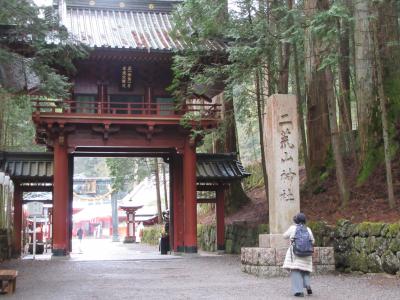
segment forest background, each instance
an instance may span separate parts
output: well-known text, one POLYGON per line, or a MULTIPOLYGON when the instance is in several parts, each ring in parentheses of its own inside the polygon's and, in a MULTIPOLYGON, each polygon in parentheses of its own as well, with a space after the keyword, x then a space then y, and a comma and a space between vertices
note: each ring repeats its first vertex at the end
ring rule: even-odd
MULTIPOLYGON (((245 194, 240 186, 233 187, 228 196, 227 208, 232 217, 247 209, 246 218, 255 221, 267 218, 267 200, 264 192, 268 185, 264 153, 263 122, 268 97, 275 93, 291 93, 297 95, 301 144, 300 148, 302 189, 301 206, 313 219, 324 219, 331 221, 340 217, 391 221, 399 219, 400 166, 398 162, 399 155, 400 65, 400 3, 395 0, 236 0, 234 6, 228 6, 227 1, 197 0, 185 0, 174 12, 175 35, 194 47, 190 50, 176 55, 173 65, 175 76, 171 89, 177 99, 182 99, 192 93, 198 93, 198 86, 209 88, 218 83, 224 83, 224 121, 218 130, 212 132, 192 131, 202 137, 203 145, 196 152, 235 152, 253 175, 244 184, 245 194), (226 44, 226 51, 217 53, 204 48, 205 42, 216 39, 226 44)), ((86 56, 90 49, 76 43, 58 23, 56 15, 50 8, 39 8, 27 1, 17 0, 0 0, 0 5, 5 8, 0 15, 0 24, 5 24, 0 43, 0 65, 3 70, 10 66, 10 61, 23 61, 40 81, 39 90, 50 97, 68 97, 68 75, 75 72, 73 61, 86 56), (49 34, 62 43, 47 43, 49 34)), ((34 129, 31 123, 28 80, 19 88, 7 86, 7 81, 2 75, 0 93, 0 150, 13 151, 45 151, 34 144, 34 129)), ((119 180, 129 178, 133 183, 154 170, 157 164, 130 159, 128 163, 122 163, 117 159, 102 160, 94 158, 78 163, 78 172, 91 176, 115 176, 117 190, 119 180)))

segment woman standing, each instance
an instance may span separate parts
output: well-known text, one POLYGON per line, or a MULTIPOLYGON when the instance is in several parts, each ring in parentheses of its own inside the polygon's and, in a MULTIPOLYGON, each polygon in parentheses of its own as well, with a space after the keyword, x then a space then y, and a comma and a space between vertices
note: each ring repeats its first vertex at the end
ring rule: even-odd
MULTIPOLYGON (((293 250, 293 246, 290 246, 286 254, 284 263, 282 267, 290 271, 291 282, 293 295, 297 297, 304 297, 304 287, 307 291, 307 295, 312 295, 312 290, 310 284, 310 272, 312 272, 312 255, 306 256, 299 256, 294 254, 293 250)), ((305 226, 306 220, 306 216, 302 213, 298 213, 293 219, 295 225, 291 225, 287 231, 283 235, 284 238, 293 241, 295 237, 296 231, 300 226, 304 226, 307 230, 313 245, 314 243, 314 238, 312 232, 309 228, 305 226)))

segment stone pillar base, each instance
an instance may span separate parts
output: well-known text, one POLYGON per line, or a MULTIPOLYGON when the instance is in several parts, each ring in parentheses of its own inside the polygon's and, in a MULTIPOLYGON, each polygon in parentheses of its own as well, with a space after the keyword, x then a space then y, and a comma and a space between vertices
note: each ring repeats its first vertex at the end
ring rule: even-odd
MULTIPOLYGON (((274 277, 287 275, 289 272, 282 268, 288 247, 288 241, 283 239, 282 235, 274 234, 265 234, 260 236, 260 248, 241 248, 241 271, 261 277, 274 277)), ((313 273, 318 274, 328 274, 335 271, 335 264, 333 247, 315 247, 312 259, 313 259, 313 273)))

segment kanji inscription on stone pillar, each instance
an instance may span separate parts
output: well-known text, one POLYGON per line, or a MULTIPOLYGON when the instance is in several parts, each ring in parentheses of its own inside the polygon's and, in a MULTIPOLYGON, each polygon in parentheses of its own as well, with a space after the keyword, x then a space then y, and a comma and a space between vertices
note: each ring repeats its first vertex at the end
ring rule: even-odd
POLYGON ((298 139, 297 100, 295 95, 287 95, 280 94, 273 95, 268 99, 267 108, 264 125, 266 158, 269 190, 268 192, 269 200, 269 225, 271 234, 281 234, 293 223, 292 218, 300 209, 299 182, 298 153, 298 139))

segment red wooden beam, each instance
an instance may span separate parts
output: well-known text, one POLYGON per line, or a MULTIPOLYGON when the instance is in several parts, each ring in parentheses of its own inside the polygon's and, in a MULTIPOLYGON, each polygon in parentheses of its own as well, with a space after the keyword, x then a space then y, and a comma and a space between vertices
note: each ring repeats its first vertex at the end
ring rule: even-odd
POLYGON ((205 198, 201 198, 203 199, 197 199, 197 203, 216 203, 217 200, 214 198, 207 198, 209 199, 205 198))

